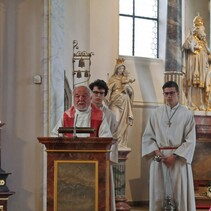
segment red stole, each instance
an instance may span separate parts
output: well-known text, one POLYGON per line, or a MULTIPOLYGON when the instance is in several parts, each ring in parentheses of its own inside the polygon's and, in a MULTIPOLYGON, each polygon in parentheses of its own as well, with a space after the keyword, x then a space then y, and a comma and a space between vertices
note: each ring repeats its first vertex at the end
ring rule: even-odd
MULTIPOLYGON (((91 128, 94 128, 95 130, 96 131, 92 134, 90 134, 90 137, 99 137, 98 132, 99 134, 99 129, 102 122, 103 116, 103 111, 102 111, 95 106, 96 105, 91 104, 91 128)), ((63 117, 63 121, 64 127, 74 127, 74 123, 75 113, 76 111, 74 106, 71 107, 71 108, 64 112, 63 117)), ((73 137, 73 134, 68 133, 70 134, 65 134, 65 136, 69 137, 73 137)))

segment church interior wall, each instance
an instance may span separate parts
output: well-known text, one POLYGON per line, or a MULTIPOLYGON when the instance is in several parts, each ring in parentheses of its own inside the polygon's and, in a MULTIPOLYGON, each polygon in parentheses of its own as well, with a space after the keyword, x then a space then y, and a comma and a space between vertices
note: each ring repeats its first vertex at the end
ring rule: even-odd
MULTIPOLYGON (((47 33, 43 33, 46 19, 44 9, 48 5, 48 0, 12 0, 8 1, 0 0, 0 116, 0 120, 6 123, 2 131, 2 167, 5 171, 13 173, 7 178, 7 184, 10 190, 17 192, 8 199, 8 210, 45 210, 45 193, 46 189, 45 176, 45 155, 43 147, 37 142, 37 137, 46 135, 45 120, 44 115, 46 111, 45 106, 47 100, 46 91, 48 87, 46 84, 48 76, 46 70, 47 62, 45 49, 47 46, 45 42, 47 33), (39 84, 33 84, 33 75, 41 75, 44 80, 39 84)), ((72 41, 78 39, 80 50, 93 51, 95 55, 91 58, 91 77, 90 81, 100 78, 106 81, 113 72, 115 60, 118 56, 118 0, 109 0, 105 1, 93 0, 66 0, 62 1, 52 0, 55 4, 61 2, 58 15, 59 19, 53 19, 51 28, 53 55, 51 62, 51 75, 53 82, 51 91, 52 115, 56 112, 51 127, 63 110, 63 103, 58 100, 63 97, 63 73, 66 69, 71 85, 72 63, 72 41)), ((165 36, 161 36, 161 59, 155 59, 125 57, 126 65, 131 77, 136 79, 133 88, 135 92, 133 109, 135 118, 133 126, 129 130, 129 144, 132 150, 126 163, 126 198, 130 201, 148 201, 148 162, 141 159, 141 136, 150 113, 155 107, 163 103, 163 99, 161 87, 164 81, 165 60, 165 36)), ((192 20, 201 1, 194 2, 196 9, 188 8, 189 14, 195 13, 186 20, 192 26, 192 20)), ((165 23, 162 29, 165 33, 165 23)), ((205 1, 206 6, 208 1, 205 1)))
POLYGON ((0 1, 0 32, 1 51, 0 58, 1 63, 0 68, 1 77, 0 104, 0 120, 5 123, 2 130, 2 150, 1 155, 2 163, 2 168, 7 172, 12 174, 7 177, 7 187, 16 194, 10 197, 8 205, 8 210, 42 210, 42 187, 43 173, 42 147, 37 141, 37 136, 43 135, 43 129, 42 116, 43 112, 42 101, 42 85, 33 83, 33 75, 42 75, 42 70, 41 66, 42 56, 43 4, 42 0, 25 1, 19 0, 12 0, 10 1, 0 1))

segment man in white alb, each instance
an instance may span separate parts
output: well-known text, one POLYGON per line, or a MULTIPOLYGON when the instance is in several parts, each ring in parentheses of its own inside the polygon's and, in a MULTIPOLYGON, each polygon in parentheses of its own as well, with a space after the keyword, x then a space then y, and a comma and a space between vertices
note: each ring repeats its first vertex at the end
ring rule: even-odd
POLYGON ((150 159, 150 194, 149 199, 150 207, 150 211, 159 211, 164 210, 165 202, 167 202, 178 211, 196 211, 195 204, 194 189, 191 163, 193 158, 196 142, 195 123, 193 113, 185 107, 179 104, 178 100, 179 98, 179 88, 176 82, 172 81, 167 81, 162 88, 166 103, 166 105, 161 106, 153 111, 149 119, 142 138, 142 156, 145 158, 150 159))
MULTIPOLYGON (((90 83, 89 87, 92 91, 93 92, 92 99, 92 104, 96 105, 99 109, 103 111, 107 120, 108 123, 114 140, 116 140, 116 143, 112 145, 111 149, 112 153, 110 155, 110 159, 112 163, 118 163, 118 151, 117 136, 118 122, 117 122, 115 113, 108 108, 103 102, 104 102, 104 99, 108 92, 108 87, 105 81, 99 79, 95 81, 91 83, 90 83)), ((116 210, 115 197, 115 189, 113 172, 112 164, 110 169, 111 171, 111 211, 115 211, 116 210)))

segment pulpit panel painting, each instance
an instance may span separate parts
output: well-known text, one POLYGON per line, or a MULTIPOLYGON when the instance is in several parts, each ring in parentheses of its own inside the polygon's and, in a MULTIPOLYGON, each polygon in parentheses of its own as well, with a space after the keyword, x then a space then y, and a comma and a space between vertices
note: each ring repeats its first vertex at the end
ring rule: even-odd
POLYGON ((97 211, 98 205, 98 161, 60 161, 56 160, 54 164, 54 206, 54 211, 68 211, 72 210, 77 211, 97 211))

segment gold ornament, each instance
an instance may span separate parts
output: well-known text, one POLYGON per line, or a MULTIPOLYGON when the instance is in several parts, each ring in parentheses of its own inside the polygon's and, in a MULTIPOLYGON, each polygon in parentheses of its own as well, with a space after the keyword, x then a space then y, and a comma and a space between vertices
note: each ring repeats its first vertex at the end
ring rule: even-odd
POLYGON ((207 197, 211 198, 211 186, 207 187, 207 194, 206 192, 207 196, 207 197))
POLYGON ((117 59, 116 60, 116 64, 118 65, 122 64, 122 66, 125 60, 124 58, 119 58, 117 59))

